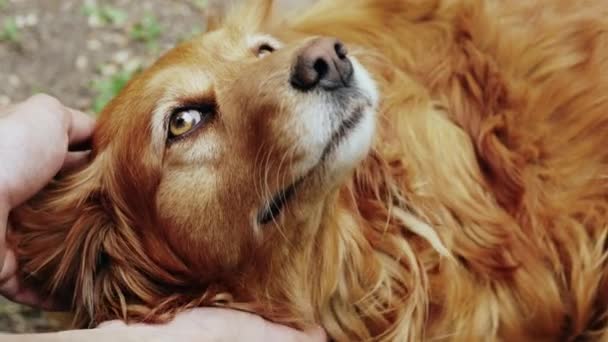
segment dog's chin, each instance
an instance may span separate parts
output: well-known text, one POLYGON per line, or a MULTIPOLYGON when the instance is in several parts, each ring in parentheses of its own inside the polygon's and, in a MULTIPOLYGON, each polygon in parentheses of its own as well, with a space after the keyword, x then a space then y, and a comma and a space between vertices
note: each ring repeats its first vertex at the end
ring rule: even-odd
POLYGON ((368 73, 357 61, 353 59, 354 79, 350 86, 340 91, 339 97, 343 102, 341 107, 336 109, 336 113, 326 113, 335 118, 333 126, 325 140, 324 144, 318 145, 318 150, 310 154, 313 159, 308 162, 308 166, 299 171, 299 174, 292 183, 287 184, 270 199, 266 203, 258 213, 257 219, 258 223, 265 224, 275 219, 286 205, 293 201, 306 201, 323 196, 334 189, 350 174, 369 152, 372 145, 375 129, 375 121, 378 99, 377 91, 374 83, 368 73))
POLYGON ((317 164, 312 168, 273 196, 258 213, 257 220, 259 224, 267 224, 276 218, 287 204, 293 201, 306 201, 323 196, 337 187, 355 168, 369 152, 372 144, 375 125, 374 121, 375 111, 371 106, 358 106, 343 121, 326 146, 317 164), (298 198, 292 199, 296 194, 298 198))
POLYGON ((340 116, 341 120, 337 128, 332 135, 324 149, 315 171, 319 173, 319 187, 323 189, 329 189, 340 183, 344 177, 348 176, 369 152, 372 145, 375 129, 375 121, 378 97, 374 83, 366 70, 353 59, 354 77, 351 103, 346 111, 340 116))

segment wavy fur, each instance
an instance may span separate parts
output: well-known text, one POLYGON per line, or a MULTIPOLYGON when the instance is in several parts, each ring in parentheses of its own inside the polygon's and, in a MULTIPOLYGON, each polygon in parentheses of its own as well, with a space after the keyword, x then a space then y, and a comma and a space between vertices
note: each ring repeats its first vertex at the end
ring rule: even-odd
MULTIPOLYGON (((244 272, 239 286, 220 284, 198 284, 161 238, 137 235, 153 215, 148 207, 136 207, 127 186, 92 167, 59 181, 37 199, 12 213, 22 264, 49 292, 73 293, 72 304, 79 322, 88 324, 114 318, 160 321, 191 305, 223 304, 255 311, 270 319, 296 325, 319 322, 335 340, 419 341, 424 340, 488 341, 599 340, 607 339, 608 271, 606 264, 608 219, 608 9, 601 0, 508 1, 454 0, 358 0, 321 2, 306 13, 283 22, 280 27, 300 34, 336 36, 348 43, 378 83, 382 97, 376 140, 372 151, 340 189, 325 199, 323 211, 309 220, 317 223, 315 235, 305 236, 290 248, 273 245, 263 264, 269 273, 244 272), (104 267, 105 258, 111 260, 111 267, 104 267)), ((121 163, 110 167, 118 174, 126 172, 121 163)))

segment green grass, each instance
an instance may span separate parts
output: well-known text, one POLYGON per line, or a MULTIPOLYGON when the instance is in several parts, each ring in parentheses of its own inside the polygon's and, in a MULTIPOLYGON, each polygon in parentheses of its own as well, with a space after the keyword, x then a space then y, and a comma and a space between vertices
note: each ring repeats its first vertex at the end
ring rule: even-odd
POLYGON ((208 5, 208 0, 193 0, 194 5, 198 7, 200 9, 205 9, 208 5))
POLYGON ((126 12, 118 8, 108 5, 99 6, 92 4, 86 4, 82 10, 85 16, 90 17, 96 17, 99 21, 101 23, 105 25, 120 25, 126 22, 128 15, 126 12))
POLYGON ((133 71, 121 70, 101 80, 94 81, 92 85, 95 92, 95 95, 92 106, 92 110, 96 113, 98 113, 121 91, 128 82, 139 70, 133 71))
POLYGON ((33 95, 41 93, 50 93, 50 90, 44 86, 38 85, 32 85, 30 89, 30 94, 33 95))
POLYGON ((6 41, 16 43, 18 43, 20 39, 20 31, 18 27, 14 18, 8 18, 4 23, 0 31, 0 41, 6 41))
POLYGON ((158 41, 162 34, 163 30, 162 26, 154 15, 147 13, 149 14, 145 14, 143 18, 133 26, 130 32, 130 36, 133 40, 145 43, 149 49, 153 50, 158 47, 158 41))
POLYGON ((8 0, 0 0, 0 10, 5 9, 7 6, 8 8, 8 0))

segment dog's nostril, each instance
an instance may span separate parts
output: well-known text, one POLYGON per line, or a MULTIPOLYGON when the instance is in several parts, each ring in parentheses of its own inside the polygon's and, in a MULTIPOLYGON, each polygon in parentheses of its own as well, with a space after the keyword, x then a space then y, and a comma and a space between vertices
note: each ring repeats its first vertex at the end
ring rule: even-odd
POLYGON ((314 69, 317 73, 317 78, 320 79, 324 78, 327 74, 329 70, 329 65, 324 59, 320 58, 315 61, 315 62, 313 66, 314 69))
POLYGON ((298 53, 293 69, 290 80, 291 85, 296 89, 306 91, 318 87, 325 90, 332 90, 348 86, 352 78, 353 70, 351 62, 347 57, 347 51, 345 46, 340 42, 334 38, 320 38, 311 42, 298 53))
POLYGON ((340 59, 345 59, 347 56, 348 52, 345 46, 340 42, 336 42, 334 46, 334 49, 337 55, 340 59))

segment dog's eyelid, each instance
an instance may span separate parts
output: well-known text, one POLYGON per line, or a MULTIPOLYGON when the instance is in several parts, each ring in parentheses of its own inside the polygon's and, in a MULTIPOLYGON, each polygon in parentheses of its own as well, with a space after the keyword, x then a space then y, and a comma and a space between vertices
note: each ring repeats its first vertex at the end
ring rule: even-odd
POLYGON ((177 113, 192 110, 198 111, 202 113, 212 113, 216 111, 217 106, 215 102, 209 101, 205 101, 203 102, 185 102, 175 107, 171 110, 169 114, 169 118, 177 113))
POLYGON ((258 51, 261 52, 265 51, 270 52, 274 52, 275 50, 276 49, 267 43, 263 43, 258 47, 258 51))
POLYGON ((248 44, 251 50, 255 56, 261 58, 281 48, 282 47, 282 43, 273 37, 268 35, 258 35, 249 38, 248 44))

